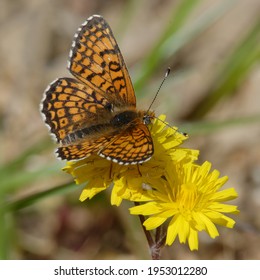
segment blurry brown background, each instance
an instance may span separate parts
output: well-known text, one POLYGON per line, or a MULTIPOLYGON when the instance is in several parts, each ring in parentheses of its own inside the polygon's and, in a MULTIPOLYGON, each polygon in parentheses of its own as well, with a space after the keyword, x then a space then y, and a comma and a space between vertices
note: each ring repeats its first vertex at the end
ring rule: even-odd
MULTIPOLYGON (((184 24, 182 34, 188 34, 191 27, 210 14, 219 13, 206 29, 189 40, 170 57, 160 62, 141 90, 136 90, 140 107, 147 106, 152 99, 168 66, 172 66, 172 73, 166 81, 154 106, 157 115, 164 113, 172 125, 177 124, 181 130, 190 133, 190 139, 185 146, 200 150, 200 163, 207 160, 224 175, 230 176, 226 187, 235 187, 240 197, 232 203, 239 206, 241 214, 233 218, 238 222, 234 229, 219 228, 220 236, 213 241, 204 233, 200 234, 199 252, 190 252, 187 245, 180 245, 177 240, 173 246, 163 250, 161 258, 180 259, 260 259, 260 142, 260 70, 259 57, 246 73, 238 86, 232 89, 201 117, 195 114, 202 101, 215 85, 215 81, 223 79, 219 70, 223 66, 239 44, 260 19, 260 0, 217 1, 205 0, 198 2, 184 24)), ((130 1, 50 0, 2 0, 0 6, 0 141, 0 192, 2 204, 10 203, 54 187, 71 182, 71 177, 59 170, 65 163, 58 161, 53 154, 54 145, 38 111, 44 89, 56 78, 70 75, 66 68, 68 56, 73 36, 80 24, 92 14, 101 14, 109 23, 118 42, 134 82, 142 75, 142 63, 171 22, 173 11, 179 7, 181 1, 173 0, 130 1)), ((128 215, 127 204, 117 208, 109 205, 109 193, 100 195, 95 200, 81 203, 77 200, 82 187, 76 186, 68 193, 48 196, 28 205, 1 213, 1 257, 12 259, 136 259, 149 258, 145 240, 137 219, 128 215)), ((176 47, 168 41, 165 51, 176 47)))

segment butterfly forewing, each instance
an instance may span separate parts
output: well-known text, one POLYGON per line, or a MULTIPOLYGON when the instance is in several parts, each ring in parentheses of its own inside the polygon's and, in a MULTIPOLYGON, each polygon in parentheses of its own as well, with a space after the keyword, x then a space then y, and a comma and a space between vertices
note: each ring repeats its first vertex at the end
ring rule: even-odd
POLYGON ((99 16, 93 16, 88 19, 79 29, 75 36, 70 55, 69 69, 73 75, 96 91, 102 93, 116 105, 136 105, 136 100, 132 83, 120 51, 111 29, 104 19, 99 16))
POLYGON ((67 135, 83 128, 100 122, 100 117, 105 118, 109 118, 111 114, 111 105, 106 98, 93 90, 92 88, 88 87, 74 79, 70 78, 61 78, 54 81, 46 91, 42 110, 45 116, 45 121, 48 125, 50 127, 51 133, 55 134, 58 142, 62 141, 67 135))

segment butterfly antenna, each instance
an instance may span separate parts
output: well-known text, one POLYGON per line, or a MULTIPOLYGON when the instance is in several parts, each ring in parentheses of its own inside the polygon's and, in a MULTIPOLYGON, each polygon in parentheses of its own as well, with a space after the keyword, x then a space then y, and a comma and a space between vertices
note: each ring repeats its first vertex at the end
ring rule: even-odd
MULTIPOLYGON (((157 97, 160 90, 163 84, 170 73, 171 70, 170 67, 168 67, 162 82, 161 83, 151 103, 147 111, 146 115, 148 115, 148 113, 150 110, 157 97)), ((177 129, 176 129, 170 125, 166 122, 156 117, 155 117, 157 120, 163 123, 167 126, 175 131, 175 133, 178 132, 185 136, 186 138, 188 135, 188 134, 184 132, 181 132, 177 129)))
POLYGON ((173 127, 163 120, 157 117, 155 117, 156 119, 164 124, 168 127, 174 130, 175 131, 174 134, 177 132, 181 134, 186 137, 188 137, 188 133, 179 131, 178 127, 177 129, 173 127))
POLYGON ((147 115, 150 110, 157 97, 160 90, 162 86, 169 74, 171 70, 170 67, 168 67, 162 82, 161 83, 151 103, 147 111, 147 115))

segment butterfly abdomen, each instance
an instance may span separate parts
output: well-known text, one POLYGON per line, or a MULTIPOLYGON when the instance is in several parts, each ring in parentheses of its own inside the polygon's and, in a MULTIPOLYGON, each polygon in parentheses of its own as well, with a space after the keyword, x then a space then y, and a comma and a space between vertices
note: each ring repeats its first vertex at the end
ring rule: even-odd
POLYGON ((65 145, 66 145, 77 142, 85 138, 86 139, 89 135, 89 137, 93 137, 93 135, 97 134, 105 130, 111 126, 108 124, 98 124, 92 126, 80 129, 74 132, 69 134, 62 140, 62 144, 65 145))
POLYGON ((76 130, 73 132, 69 134, 62 140, 62 145, 66 145, 74 143, 79 142, 83 139, 87 139, 89 137, 95 138, 95 135, 99 136, 100 134, 101 133, 113 128, 115 132, 119 132, 117 131, 123 128, 121 127, 128 126, 128 124, 133 123, 134 125, 134 120, 138 119, 140 117, 138 112, 135 110, 125 110, 127 111, 120 112, 113 116, 111 120, 101 124, 96 124, 83 128, 76 130))

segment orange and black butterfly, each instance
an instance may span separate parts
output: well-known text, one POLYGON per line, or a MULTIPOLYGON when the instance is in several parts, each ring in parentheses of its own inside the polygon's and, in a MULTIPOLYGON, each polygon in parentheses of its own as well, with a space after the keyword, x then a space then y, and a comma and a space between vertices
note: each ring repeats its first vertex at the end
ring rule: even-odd
POLYGON ((151 112, 136 110, 136 99, 132 83, 122 56, 111 29, 105 20, 100 15, 94 15, 87 19, 78 30, 73 41, 68 64, 68 68, 75 78, 60 78, 51 83, 45 92, 41 110, 44 115, 46 124, 50 127, 50 132, 55 135, 60 147, 56 150, 59 158, 69 160, 77 160, 85 158, 93 154, 97 154, 120 164, 137 164, 149 160, 153 154, 153 142, 147 126, 155 115, 151 112))

